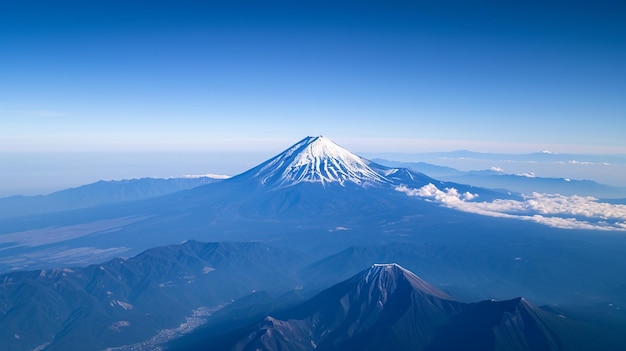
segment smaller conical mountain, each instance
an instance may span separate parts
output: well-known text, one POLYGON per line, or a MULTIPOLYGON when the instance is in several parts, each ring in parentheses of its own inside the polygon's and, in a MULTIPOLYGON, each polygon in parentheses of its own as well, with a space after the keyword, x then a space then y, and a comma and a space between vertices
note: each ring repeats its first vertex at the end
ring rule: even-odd
POLYGON ((460 312, 463 304, 396 264, 377 264, 344 282, 329 288, 310 300, 287 311, 269 316, 249 331, 246 336, 236 342, 233 349, 238 350, 260 349, 265 350, 381 350, 385 349, 402 350, 418 350, 428 344, 437 327, 448 323, 452 316, 460 312))
POLYGON ((371 268, 350 279, 357 284, 359 290, 366 288, 370 290, 371 294, 380 293, 382 299, 378 301, 382 306, 387 299, 387 293, 391 292, 395 292, 403 288, 409 289, 415 293, 419 293, 421 297, 428 298, 432 297, 444 300, 455 300, 453 298, 442 291, 431 285, 396 263, 390 264, 374 264, 371 268))
POLYGON ((178 350, 222 349, 237 350, 425 350, 568 350, 563 341, 571 336, 572 332, 559 318, 535 307, 523 298, 501 301, 490 300, 477 303, 461 303, 397 264, 376 264, 349 279, 323 291, 308 301, 289 309, 272 313, 256 323, 218 336, 213 336, 190 347, 183 347, 178 350))

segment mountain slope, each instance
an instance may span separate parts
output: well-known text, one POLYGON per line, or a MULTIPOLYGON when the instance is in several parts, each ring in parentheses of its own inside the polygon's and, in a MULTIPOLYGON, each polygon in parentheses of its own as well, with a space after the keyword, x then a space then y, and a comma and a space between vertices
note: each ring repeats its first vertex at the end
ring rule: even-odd
POLYGON ((184 244, 155 248, 130 259, 115 259, 105 263, 81 268, 47 270, 11 273, 0 276, 0 350, 31 350, 46 344, 46 350, 99 350, 109 347, 142 342, 156 335, 160 330, 176 327, 195 314, 205 315, 207 311, 257 290, 282 291, 292 289, 299 285, 294 270, 306 262, 302 253, 271 247, 257 243, 204 243, 190 241, 184 244))
POLYGON ((496 301, 490 300, 468 305, 463 312, 453 317, 450 323, 441 328, 428 346, 423 351, 450 350, 465 350, 469 351, 492 350, 564 350, 569 349, 559 337, 556 326, 560 324, 557 317, 539 309, 531 304, 522 297, 505 301, 496 301))
POLYGON ((247 350, 515 350, 567 350, 562 338, 568 329, 555 316, 540 310, 521 298, 501 302, 487 301, 471 304, 459 302, 396 264, 377 264, 351 278, 326 290, 309 300, 292 308, 270 314, 257 323, 217 337, 213 336, 190 345, 183 342, 175 345, 173 350, 206 350, 210 349, 247 350))
POLYGON ((447 295, 395 264, 376 265, 346 281, 328 289, 312 299, 286 312, 267 317, 257 327, 258 329, 248 334, 245 339, 238 341, 233 349, 239 350, 259 348, 269 350, 284 349, 297 350, 368 349, 379 350, 384 346, 390 349, 417 349, 427 344, 436 326, 445 324, 451 316, 459 312, 460 304, 447 295))

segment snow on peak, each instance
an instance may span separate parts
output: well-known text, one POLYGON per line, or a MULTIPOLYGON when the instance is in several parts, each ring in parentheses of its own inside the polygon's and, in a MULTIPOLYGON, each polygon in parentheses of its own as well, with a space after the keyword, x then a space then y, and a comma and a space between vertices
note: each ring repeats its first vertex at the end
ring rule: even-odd
POLYGON ((281 187, 288 186, 303 182, 332 183, 338 183, 342 185, 349 182, 359 185, 367 185, 388 182, 385 178, 369 167, 369 161, 358 156, 339 146, 329 139, 322 136, 306 137, 280 154, 251 170, 253 177, 259 178, 264 185, 275 185, 281 187))
POLYGON ((415 289, 425 294, 448 300, 453 300, 453 298, 420 278, 410 271, 395 263, 391 263, 389 264, 375 264, 367 270, 362 273, 363 281, 367 284, 372 284, 376 285, 378 289, 388 289, 395 290, 399 280, 406 280, 415 289))
POLYGON ((387 263, 385 264, 373 264, 368 271, 364 280, 369 281, 371 277, 376 276, 383 274, 390 275, 403 275, 410 272, 402 267, 396 263, 387 263))

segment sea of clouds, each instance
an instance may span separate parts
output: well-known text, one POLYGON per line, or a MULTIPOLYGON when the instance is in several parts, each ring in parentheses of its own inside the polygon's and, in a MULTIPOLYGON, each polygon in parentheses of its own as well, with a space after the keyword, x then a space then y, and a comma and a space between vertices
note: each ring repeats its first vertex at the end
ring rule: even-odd
POLYGON ((479 201, 479 194, 465 193, 460 193, 454 188, 439 189, 434 184, 430 183, 420 188, 414 189, 403 185, 396 187, 396 190, 411 196, 423 198, 429 201, 435 202, 447 207, 463 211, 487 216, 509 218, 532 221, 554 227, 569 229, 584 229, 622 231, 626 231, 626 205, 599 202, 596 198, 588 196, 565 196, 557 194, 545 194, 535 193, 523 195, 521 200, 503 199, 498 199, 491 201, 479 201))

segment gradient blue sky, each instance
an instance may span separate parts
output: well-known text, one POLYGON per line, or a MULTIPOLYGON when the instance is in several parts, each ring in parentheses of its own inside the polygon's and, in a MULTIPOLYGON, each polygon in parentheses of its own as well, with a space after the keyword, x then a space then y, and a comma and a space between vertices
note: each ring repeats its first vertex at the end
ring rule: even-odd
POLYGON ((223 152, 278 152, 307 135, 325 135, 356 152, 414 152, 465 149, 488 152, 529 152, 549 149, 557 152, 626 153, 626 5, 621 1, 299 1, 205 1, 56 1, 0 0, 0 153, 91 152, 223 152))
POLYGON ((347 2, 305 1, 265 2, 218 1, 205 4, 181 1, 113 1, 2 1, 0 16, 0 151, 100 150, 217 150, 235 147, 245 151, 285 146, 307 135, 323 134, 366 151, 421 151, 463 148, 478 150, 534 151, 556 145, 564 150, 626 152, 626 4, 597 1, 426 1, 422 2, 370 1, 347 2))

